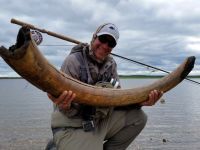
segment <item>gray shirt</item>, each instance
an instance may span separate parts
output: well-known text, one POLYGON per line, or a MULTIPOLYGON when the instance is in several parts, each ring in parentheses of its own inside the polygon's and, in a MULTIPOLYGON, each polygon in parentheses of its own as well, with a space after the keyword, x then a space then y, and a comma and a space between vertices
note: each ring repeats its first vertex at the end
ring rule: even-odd
MULTIPOLYGON (((62 71, 67 74, 76 79, 86 83, 94 85, 98 82, 108 82, 113 78, 119 81, 119 77, 117 73, 117 67, 116 63, 112 57, 111 56, 107 56, 104 61, 101 62, 97 61, 90 50, 88 45, 83 44, 79 44, 72 49, 70 54, 67 56, 62 65, 61 70, 62 71)), ((80 114, 81 110, 81 105, 76 103, 72 103, 70 110, 66 111, 65 110, 61 110, 56 106, 54 104, 54 111, 52 114, 52 127, 65 127, 69 126, 76 127, 80 127, 82 124, 82 119, 80 114)), ((96 108, 97 110, 97 115, 99 114, 98 112, 100 112, 105 115, 109 112, 109 108, 96 108)))

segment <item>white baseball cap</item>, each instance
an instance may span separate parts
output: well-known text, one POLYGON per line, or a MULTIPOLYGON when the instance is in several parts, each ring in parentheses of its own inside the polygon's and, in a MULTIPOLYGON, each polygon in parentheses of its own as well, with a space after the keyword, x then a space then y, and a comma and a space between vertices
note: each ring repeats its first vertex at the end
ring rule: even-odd
POLYGON ((110 23, 109 23, 107 24, 106 24, 103 26, 102 27, 96 34, 97 36, 104 35, 106 34, 112 36, 115 40, 116 42, 116 44, 119 38, 119 33, 118 29, 114 24, 110 23))

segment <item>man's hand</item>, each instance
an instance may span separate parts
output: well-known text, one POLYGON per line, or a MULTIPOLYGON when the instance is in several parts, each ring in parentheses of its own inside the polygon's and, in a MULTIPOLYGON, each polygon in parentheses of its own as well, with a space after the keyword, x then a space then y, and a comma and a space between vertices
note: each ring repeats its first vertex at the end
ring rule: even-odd
POLYGON ((47 93, 47 94, 50 100, 51 99, 60 109, 65 110, 69 110, 71 106, 71 102, 73 101, 76 96, 76 94, 71 91, 65 91, 57 98, 53 97, 51 94, 47 93))
POLYGON ((154 90, 150 92, 148 100, 141 103, 139 104, 142 106, 152 106, 153 105, 162 97, 163 93, 161 90, 161 92, 157 90, 154 90))

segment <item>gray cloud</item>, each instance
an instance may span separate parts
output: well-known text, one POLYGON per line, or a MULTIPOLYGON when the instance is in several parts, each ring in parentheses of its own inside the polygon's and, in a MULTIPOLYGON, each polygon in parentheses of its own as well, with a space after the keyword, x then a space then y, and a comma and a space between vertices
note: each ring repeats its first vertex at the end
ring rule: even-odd
MULTIPOLYGON (((14 18, 36 25, 36 26, 68 36, 84 42, 90 42, 93 33, 100 24, 107 22, 113 22, 119 27, 120 33, 120 38, 119 43, 113 52, 126 57, 133 59, 171 71, 188 56, 193 55, 197 57, 195 68, 195 73, 199 75, 200 65, 199 57, 200 55, 200 33, 198 30, 200 26, 200 11, 198 7, 200 5, 200 1, 196 0, 192 0, 189 2, 185 0, 174 0, 173 2, 152 0, 142 0, 138 1, 132 0, 104 0, 100 1, 78 0, 62 0, 58 1, 52 0, 45 0, 41 1, 37 0, 32 1, 17 0, 19 1, 5 0, 0 0, 0 6, 1 12, 0 17, 1 21, 0 38, 1 45, 9 46, 15 43, 16 37, 19 27, 10 23, 10 19, 14 18)), ((44 42, 39 47, 44 55, 58 68, 68 53, 73 44, 65 41, 48 36, 43 34, 44 42), (59 46, 44 46, 46 45, 61 45, 59 46)), ((119 72, 123 74, 133 74, 137 71, 145 73, 145 68, 116 58, 118 64, 119 72)), ((0 58, 0 76, 16 75, 0 58)))

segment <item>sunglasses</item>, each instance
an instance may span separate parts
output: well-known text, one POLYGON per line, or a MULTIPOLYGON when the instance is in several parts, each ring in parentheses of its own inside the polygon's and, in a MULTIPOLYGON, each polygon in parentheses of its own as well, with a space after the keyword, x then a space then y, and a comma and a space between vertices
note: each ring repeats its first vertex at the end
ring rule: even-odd
POLYGON ((113 39, 107 37, 109 36, 106 35, 100 35, 102 36, 98 36, 99 41, 102 43, 107 43, 110 48, 114 48, 116 45, 116 41, 112 38, 113 39))

